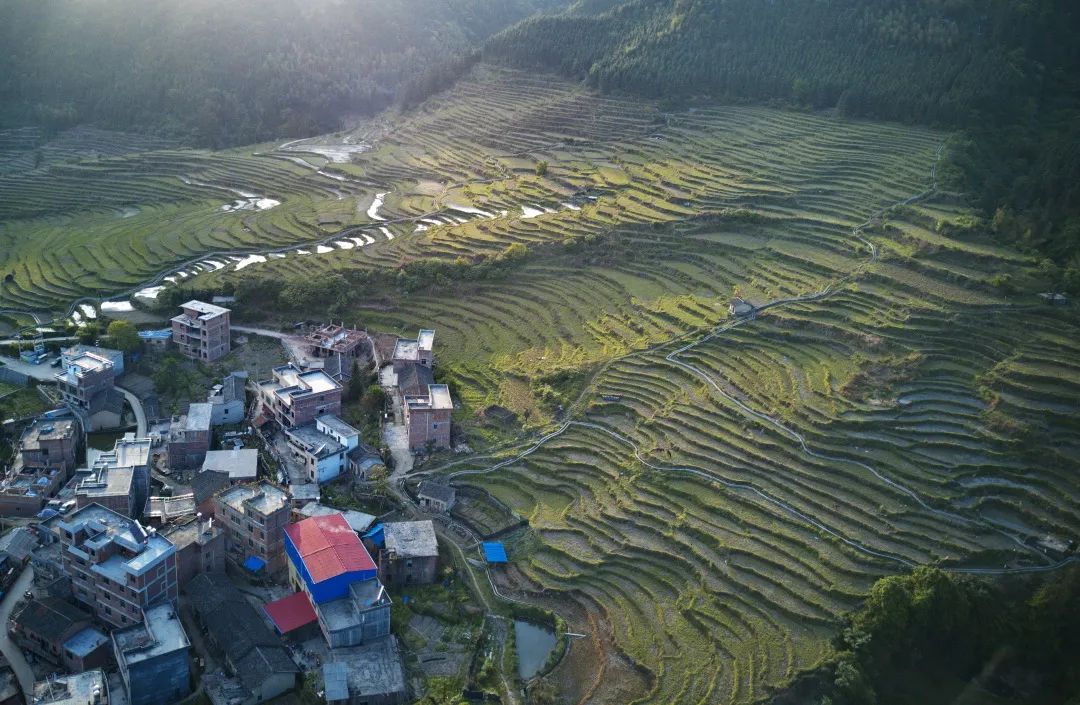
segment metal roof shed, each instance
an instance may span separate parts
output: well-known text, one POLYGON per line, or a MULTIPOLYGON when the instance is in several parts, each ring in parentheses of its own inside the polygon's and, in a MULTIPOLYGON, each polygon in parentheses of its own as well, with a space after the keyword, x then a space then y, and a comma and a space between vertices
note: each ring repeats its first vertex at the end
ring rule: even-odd
POLYGON ((331 662, 323 665, 323 678, 325 686, 325 698, 328 703, 344 702, 349 699, 348 681, 347 676, 348 672, 347 663, 331 662))
POLYGON ((493 564, 504 564, 508 562, 508 558, 503 543, 499 542, 483 542, 482 547, 486 562, 493 564))

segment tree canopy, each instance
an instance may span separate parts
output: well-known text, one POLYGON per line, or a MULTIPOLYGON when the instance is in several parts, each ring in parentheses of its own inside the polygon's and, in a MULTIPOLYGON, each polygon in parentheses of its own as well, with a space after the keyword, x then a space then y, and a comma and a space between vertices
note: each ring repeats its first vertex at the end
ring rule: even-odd
POLYGON ((555 0, 249 0, 7 0, 0 12, 0 124, 20 126, 29 124, 58 129, 87 122, 111 129, 133 129, 171 134, 211 146, 249 143, 285 136, 305 136, 337 129, 343 116, 379 110, 392 103, 401 85, 523 17, 558 4, 555 0))
POLYGON ((1010 211, 1015 228, 995 232, 1003 239, 1080 268, 1080 45, 1074 40, 1080 27, 1080 6, 1071 0, 802 0, 775 2, 748 0, 580 0, 564 13, 527 19, 489 39, 483 50, 484 59, 521 67, 538 67, 581 79, 600 90, 633 93, 676 103, 703 98, 746 100, 817 110, 832 109, 849 116, 903 121, 963 129, 968 136, 951 154, 964 180, 957 188, 972 195, 988 219, 1000 207, 1010 211))

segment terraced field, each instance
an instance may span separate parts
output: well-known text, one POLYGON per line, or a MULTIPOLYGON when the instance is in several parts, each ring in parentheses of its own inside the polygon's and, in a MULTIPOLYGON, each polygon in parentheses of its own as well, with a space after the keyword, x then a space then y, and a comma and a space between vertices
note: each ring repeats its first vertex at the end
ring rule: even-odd
POLYGON ((447 466, 455 482, 490 492, 530 521, 532 538, 522 541, 506 586, 573 600, 576 625, 594 638, 554 673, 568 702, 616 702, 630 694, 649 703, 754 702, 826 656, 837 619, 855 606, 875 578, 927 562, 980 573, 1054 569, 1056 559, 1033 544, 1041 535, 1075 536, 1080 520, 1075 410, 1080 402, 1080 331, 1074 314, 1040 305, 1034 296, 1009 302, 986 282, 995 272, 1023 273, 1030 263, 977 237, 947 235, 966 210, 948 194, 926 193, 944 135, 884 125, 856 124, 748 108, 716 108, 671 116, 565 91, 530 104, 527 88, 515 84, 501 123, 488 125, 484 91, 467 86, 406 126, 353 167, 365 178, 386 182, 403 175, 439 182, 426 193, 402 189, 387 198, 385 213, 404 218, 452 203, 483 211, 460 223, 445 222, 346 257, 272 262, 264 267, 294 277, 313 267, 395 267, 416 256, 474 257, 519 241, 544 252, 502 282, 452 283, 398 298, 394 308, 356 312, 366 324, 385 329, 439 328, 440 360, 464 394, 463 422, 488 403, 509 406, 539 429, 551 420, 536 387, 562 371, 586 380, 580 402, 549 427, 561 432, 518 461, 514 453, 447 466), (783 305, 727 328, 726 300, 734 290, 758 304, 827 290, 832 295, 783 305), (851 230, 880 209, 918 194, 925 198, 875 217, 858 239, 851 230), (549 163, 544 178, 533 175, 538 161, 549 163))
MULTIPOLYGON (((458 423, 482 443, 485 437, 474 416, 492 403, 508 407, 542 440, 426 469, 496 497, 529 521, 529 529, 512 541, 512 565, 499 581, 565 613, 571 629, 586 633, 552 674, 566 702, 751 703, 827 657, 838 617, 856 605, 876 578, 928 562, 968 571, 1050 571, 1057 560, 1037 544, 1047 534, 1070 539, 1080 530, 1080 322, 1070 308, 1047 308, 1032 293, 1004 297, 989 279, 1004 272, 1026 282, 1034 263, 954 224, 969 215, 961 200, 930 188, 945 135, 925 130, 744 107, 720 106, 666 114, 650 103, 598 97, 557 81, 486 69, 410 116, 364 126, 354 134, 242 153, 149 152, 122 160, 152 165, 182 198, 156 197, 159 230, 148 230, 142 250, 175 252, 170 262, 206 257, 211 250, 278 249, 277 255, 194 275, 203 283, 253 276, 280 279, 401 266, 427 256, 466 263, 523 242, 530 253, 499 280, 440 279, 357 306, 350 317, 377 331, 436 327, 438 362, 461 393, 458 423), (221 194, 168 176, 249 190, 283 202, 267 211, 220 213, 221 194), (759 305, 777 301, 753 319, 730 319, 726 305, 734 292, 759 305), (197 211, 186 227, 160 223, 167 208, 197 211)), ((4 288, 5 300, 25 303, 47 287, 56 303, 83 292, 146 284, 154 268, 101 281, 101 272, 51 279, 30 265, 35 239, 28 232, 14 258, 17 286, 4 288)), ((41 228, 55 216, 20 217, 3 227, 41 228)), ((107 214, 100 208, 83 221, 102 227, 107 214)), ((98 199, 122 209, 111 197, 102 178, 98 199)))
MULTIPOLYGON (((209 253, 259 251, 324 237, 350 224, 367 221, 359 201, 368 198, 363 187, 317 164, 303 165, 252 150, 221 153, 157 148, 86 159, 85 134, 64 152, 53 142, 43 152, 53 157, 38 169, 16 169, 26 150, 9 149, 8 173, 0 173, 0 236, 5 246, 0 254, 0 270, 5 278, 0 293, 0 307, 31 310, 63 310, 76 300, 106 298, 142 286, 162 274, 209 253)), ((18 133, 6 137, 17 142, 18 133)))

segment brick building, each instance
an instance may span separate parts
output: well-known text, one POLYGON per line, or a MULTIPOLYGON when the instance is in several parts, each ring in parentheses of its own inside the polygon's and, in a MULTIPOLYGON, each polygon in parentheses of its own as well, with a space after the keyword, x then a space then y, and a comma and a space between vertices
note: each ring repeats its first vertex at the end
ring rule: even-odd
POLYGON ((123 352, 119 350, 84 344, 77 344, 61 351, 61 360, 62 366, 66 369, 70 361, 82 354, 89 353, 108 360, 112 362, 115 375, 119 376, 123 374, 125 369, 124 356, 123 352))
POLYGON ((230 319, 231 313, 229 309, 200 301, 193 300, 181 305, 182 313, 171 319, 173 341, 178 347, 181 353, 190 358, 209 362, 217 360, 228 354, 231 344, 230 319))
POLYGON ((380 579, 387 585, 396 586, 427 584, 434 582, 436 575, 438 559, 438 546, 433 524, 430 520, 386 523, 382 525, 383 545, 378 554, 378 567, 380 579))
POLYGON ((409 448, 415 452, 430 449, 434 450, 450 448, 451 420, 453 404, 447 385, 433 384, 427 387, 427 393, 422 395, 407 395, 403 397, 403 407, 408 436, 409 448))
POLYGON ((0 516, 32 516, 40 512, 49 498, 54 496, 72 476, 82 444, 82 430, 73 418, 50 418, 46 416, 35 420, 21 435, 18 455, 9 473, 0 483, 0 516))
POLYGON ((269 573, 273 574, 285 567, 284 530, 289 521, 291 507, 288 493, 275 485, 264 481, 253 485, 239 485, 223 490, 217 495, 215 514, 218 524, 225 534, 226 556, 236 564, 241 565, 250 558, 254 557, 264 562, 269 573))
POLYGON ((31 653, 69 671, 80 671, 105 666, 112 658, 109 636, 93 625, 91 614, 60 598, 47 597, 42 599, 32 599, 22 604, 11 616, 10 634, 16 645, 25 652, 31 653))
POLYGON ((76 467, 81 431, 73 419, 54 419, 42 418, 36 420, 24 430, 21 436, 18 463, 22 468, 37 471, 60 470, 65 482, 76 467))
POLYGON ((435 331, 427 329, 421 329, 416 340, 399 339, 396 343, 392 359, 393 368, 395 373, 399 373, 408 364, 420 364, 429 368, 433 367, 434 363, 433 348, 435 331))
POLYGON ((102 620, 118 628, 140 622, 145 607, 161 602, 176 602, 178 591, 175 548, 170 541, 127 517, 96 504, 91 504, 57 520, 53 526, 61 544, 61 555, 65 572, 71 578, 73 596, 102 620))
POLYGON ((189 405, 187 413, 173 419, 170 427, 168 443, 168 459, 169 467, 174 470, 188 470, 201 467, 211 443, 212 404, 208 403, 193 403, 189 405))
POLYGON ((171 525, 162 529, 161 534, 175 545, 176 551, 178 588, 184 589, 194 577, 203 573, 224 571, 226 550, 224 533, 211 517, 196 516, 182 523, 171 525))
POLYGON ((347 359, 352 359, 366 355, 369 348, 369 340, 367 334, 362 331, 350 329, 334 324, 326 324, 308 333, 305 337, 306 342, 311 354, 316 358, 328 358, 340 355, 347 359))
POLYGON ((115 442, 113 450, 99 455, 91 468, 76 471, 75 492, 77 506, 82 507, 97 504, 131 518, 139 518, 149 498, 149 467, 152 442, 148 439, 137 439, 130 433, 115 442))
POLYGON ((273 379, 259 383, 260 402, 262 407, 261 415, 264 420, 274 419, 282 428, 291 428, 315 422, 317 417, 327 414, 340 415, 342 386, 323 371, 304 371, 294 365, 290 364, 272 369, 273 379))
POLYGON ((63 355, 64 370, 55 374, 54 378, 64 404, 84 419, 84 425, 89 431, 119 425, 123 409, 123 397, 113 388, 117 372, 114 363, 107 357, 91 352, 81 352, 70 355, 63 355))

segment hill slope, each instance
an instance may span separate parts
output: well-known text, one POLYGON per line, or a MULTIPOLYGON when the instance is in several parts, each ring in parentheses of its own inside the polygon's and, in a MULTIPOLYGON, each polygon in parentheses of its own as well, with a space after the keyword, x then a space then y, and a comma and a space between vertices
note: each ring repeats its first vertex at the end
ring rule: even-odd
POLYGON ((595 86, 664 97, 708 94, 759 99, 780 99, 820 108, 838 106, 850 114, 898 120, 958 124, 977 114, 1015 113, 1029 107, 1015 97, 1030 94, 1055 77, 1045 75, 1045 68, 1068 64, 1075 51, 1049 40, 1074 22, 1075 11, 1056 1, 1029 3, 918 0, 905 2, 843 0, 825 3, 808 0, 774 3, 751 0, 632 0, 605 12, 606 3, 579 3, 562 15, 530 19, 490 40, 485 55, 518 65, 540 65, 589 80, 595 86))
POLYGON ((1000 207, 1019 215, 1000 219, 999 236, 1072 265, 1065 284, 1080 291, 1080 155, 1076 149, 1080 119, 1080 50, 1072 39, 1080 27, 1080 11, 1069 0, 1041 0, 1021 3, 1008 0, 861 0, 761 2, 756 0, 630 0, 617 5, 609 0, 582 0, 560 15, 529 19, 493 37, 485 46, 484 58, 518 67, 541 67, 583 80, 600 89, 674 100, 705 96, 773 102, 815 109, 836 108, 845 115, 964 128, 973 138, 954 156, 965 180, 958 187, 973 194, 987 217, 1000 207))
POLYGON ((561 4, 555 0, 399 0, 395 2, 316 0, 231 0, 225 3, 202 0, 10 0, 0 12, 0 118, 7 125, 68 126, 87 122, 111 129, 142 129, 180 134, 211 145, 248 143, 285 135, 303 136, 338 128, 342 115, 358 112, 373 112, 391 103, 400 84, 451 54, 470 48, 493 33, 537 11, 561 4))

